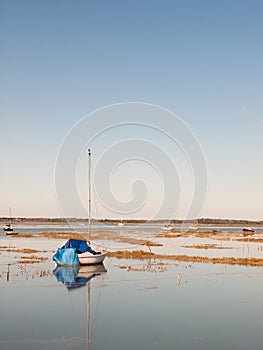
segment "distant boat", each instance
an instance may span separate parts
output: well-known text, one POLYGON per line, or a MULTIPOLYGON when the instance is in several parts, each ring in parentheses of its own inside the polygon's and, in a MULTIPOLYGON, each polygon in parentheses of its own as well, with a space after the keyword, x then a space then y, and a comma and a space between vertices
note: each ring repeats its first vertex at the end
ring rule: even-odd
POLYGON ((166 225, 161 228, 162 230, 163 231, 167 231, 165 232, 169 231, 172 231, 173 229, 173 227, 169 224, 167 225, 166 225))
POLYGON ((11 207, 9 207, 9 223, 6 223, 4 227, 3 228, 3 229, 8 235, 8 232, 13 232, 12 222, 11 217, 11 207))
POLYGON ((89 265, 102 264, 107 254, 106 250, 97 251, 93 250, 90 246, 90 234, 91 212, 91 178, 90 174, 91 164, 91 153, 89 148, 88 151, 88 211, 88 241, 85 240, 69 239, 64 246, 58 249, 56 253, 53 257, 53 260, 59 265, 89 265))
POLYGON ((248 227, 244 227, 243 230, 244 232, 248 232, 253 233, 255 232, 252 228, 248 227))
POLYGON ((122 219, 118 224, 118 226, 123 227, 124 226, 124 222, 123 224, 122 219))
POLYGON ((12 232, 13 230, 12 225, 9 223, 5 224, 5 226, 3 228, 4 231, 8 232, 12 232))
POLYGON ((194 230, 198 230, 198 222, 199 221, 195 220, 194 225, 190 226, 189 229, 189 230, 194 231, 194 230))

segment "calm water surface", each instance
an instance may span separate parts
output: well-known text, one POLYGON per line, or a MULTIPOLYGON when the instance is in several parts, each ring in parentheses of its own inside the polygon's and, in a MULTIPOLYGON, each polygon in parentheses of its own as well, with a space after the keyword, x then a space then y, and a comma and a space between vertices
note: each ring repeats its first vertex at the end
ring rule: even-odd
POLYGON ((263 268, 191 263, 164 262, 164 265, 157 261, 118 260, 113 258, 106 258, 103 270, 57 269, 51 258, 45 263, 28 265, 12 263, 11 255, 0 253, 0 260, 0 316, 0 349, 89 349, 97 350, 112 349, 137 349, 188 349, 263 349, 263 317, 262 306, 263 268), (177 280, 180 272, 181 279, 177 280))
MULTIPOLYGON (((83 233, 88 231, 88 225, 81 223, 67 223, 63 224, 59 223, 42 223, 22 222, 20 223, 13 223, 14 230, 19 233, 28 233, 35 234, 39 233, 52 231, 53 232, 70 232, 74 231, 83 233)), ((126 224, 121 227, 117 225, 111 224, 105 224, 101 223, 99 224, 92 224, 91 227, 92 231, 98 231, 102 230, 109 231, 114 231, 116 230, 124 232, 132 232, 142 234, 153 234, 160 233, 161 229, 164 224, 144 224, 132 225, 126 224)), ((199 226, 195 231, 210 230, 217 230, 223 232, 240 231, 241 233, 244 226, 199 226)), ((262 232, 263 228, 262 226, 249 226, 256 232, 262 232)), ((185 226, 175 225, 174 227, 179 230, 183 231, 189 229, 189 226, 185 226)), ((0 221, 0 227, 4 226, 6 222, 0 221)))

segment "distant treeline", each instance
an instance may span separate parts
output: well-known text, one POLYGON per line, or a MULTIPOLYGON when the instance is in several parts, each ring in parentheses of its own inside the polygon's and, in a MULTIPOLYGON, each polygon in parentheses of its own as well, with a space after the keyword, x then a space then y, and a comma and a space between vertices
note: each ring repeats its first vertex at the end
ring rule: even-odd
MULTIPOLYGON (((158 224, 158 223, 162 224, 169 223, 175 225, 186 224, 188 223, 192 225, 227 225, 263 225, 263 220, 259 221, 248 220, 238 219, 221 219, 203 218, 192 220, 179 220, 175 219, 171 220, 166 219, 156 220, 149 220, 137 219, 139 220, 131 219, 124 219, 120 220, 116 219, 110 219, 104 218, 106 219, 92 219, 91 222, 94 223, 103 223, 116 224, 121 221, 125 224, 135 224, 154 223, 158 224)), ((69 222, 74 223, 81 223, 88 224, 88 218, 35 218, 19 217, 17 218, 12 218, 12 223, 19 222, 23 222, 46 223, 63 223, 65 224, 69 222)), ((8 221, 10 217, 1 217, 0 221, 8 221)))

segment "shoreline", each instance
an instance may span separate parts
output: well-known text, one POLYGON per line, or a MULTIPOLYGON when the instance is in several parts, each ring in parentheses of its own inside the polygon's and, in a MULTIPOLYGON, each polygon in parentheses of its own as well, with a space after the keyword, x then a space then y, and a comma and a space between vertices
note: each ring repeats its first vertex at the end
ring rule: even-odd
MULTIPOLYGON (((188 225, 203 226, 245 226, 249 225, 256 226, 263 226, 263 220, 232 219, 221 219, 199 218, 201 219, 186 220, 186 221, 174 219, 174 220, 165 219, 155 220, 133 219, 91 219, 91 224, 105 224, 116 225, 121 222, 128 225, 137 225, 141 224, 150 225, 164 225, 168 223, 174 226, 188 225)), ((11 219, 13 224, 18 223, 30 223, 53 224, 66 224, 71 223, 88 224, 88 218, 61 218, 29 217, 15 217, 11 219)), ((0 217, 0 223, 10 222, 10 217, 0 217)))

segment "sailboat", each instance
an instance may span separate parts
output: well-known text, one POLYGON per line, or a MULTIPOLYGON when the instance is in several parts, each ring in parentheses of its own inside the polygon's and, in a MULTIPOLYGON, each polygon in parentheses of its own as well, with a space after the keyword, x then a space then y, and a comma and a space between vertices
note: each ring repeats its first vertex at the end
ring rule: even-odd
POLYGON ((3 226, 3 230, 7 233, 5 234, 10 234, 8 233, 13 232, 13 230, 11 218, 11 207, 9 207, 9 223, 6 223, 4 227, 3 226))
POLYGON ((3 228, 4 231, 7 232, 12 232, 13 230, 11 223, 6 223, 4 227, 3 228))
POLYGON ((163 232, 164 231, 172 231, 173 229, 173 227, 169 224, 167 225, 166 225, 161 228, 163 232))
POLYGON ((198 220, 195 220, 194 223, 195 224, 191 226, 190 225, 189 230, 198 230, 198 220))
POLYGON ((53 257, 53 260, 59 265, 89 265, 102 264, 107 254, 106 250, 97 251, 93 250, 90 246, 90 235, 91 213, 91 176, 90 172, 91 166, 91 153, 89 148, 88 150, 88 216, 88 240, 69 239, 63 247, 59 248, 56 253, 53 257))
POLYGON ((124 226, 124 222, 123 224, 122 219, 118 224, 119 227, 123 227, 124 226))
POLYGON ((169 219, 169 223, 165 225, 162 227, 161 228, 162 231, 167 231, 165 232, 169 231, 172 231, 173 229, 173 225, 172 227, 171 222, 169 219))

